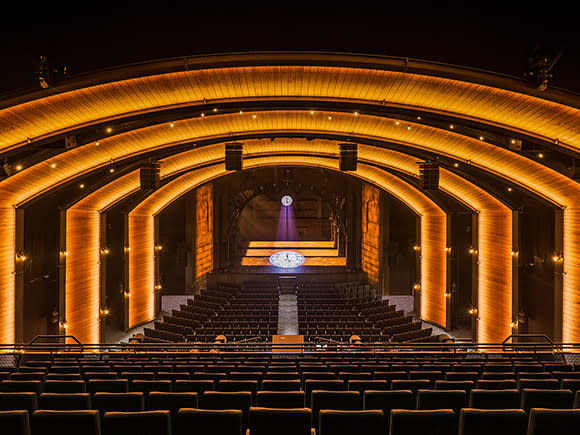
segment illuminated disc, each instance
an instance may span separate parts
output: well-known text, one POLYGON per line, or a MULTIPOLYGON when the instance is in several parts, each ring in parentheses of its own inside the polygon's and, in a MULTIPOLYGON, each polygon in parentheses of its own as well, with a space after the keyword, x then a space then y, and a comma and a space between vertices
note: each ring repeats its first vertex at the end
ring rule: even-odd
POLYGON ((269 258, 270 263, 275 266, 283 268, 294 268, 302 265, 305 261, 305 257, 301 254, 297 252, 293 251, 281 251, 271 255, 269 258))
POLYGON ((281 201, 284 206, 289 206, 292 204, 293 200, 291 196, 287 195, 286 195, 281 198, 281 201))

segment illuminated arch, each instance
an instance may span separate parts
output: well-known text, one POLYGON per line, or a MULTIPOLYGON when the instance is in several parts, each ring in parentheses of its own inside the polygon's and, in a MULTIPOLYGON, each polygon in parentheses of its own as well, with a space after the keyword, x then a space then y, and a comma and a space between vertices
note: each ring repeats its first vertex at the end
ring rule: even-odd
MULTIPOLYGON (((579 211, 573 209, 573 198, 578 192, 578 185, 571 180, 537 163, 486 143, 434 128, 409 123, 399 128, 393 120, 368 116, 356 116, 330 112, 312 115, 308 112, 277 112, 262 112, 255 119, 251 114, 218 116, 175 122, 175 129, 163 124, 145 129, 116 136, 92 145, 78 148, 51 159, 57 163, 52 176, 48 173, 48 162, 37 165, 9 178, 0 184, 4 202, 2 210, 8 217, 13 210, 12 205, 22 203, 56 186, 69 178, 106 164, 113 152, 117 159, 146 150, 143 144, 151 144, 151 148, 163 146, 167 143, 182 143, 194 139, 196 134, 204 133, 203 138, 220 135, 251 131, 275 133, 282 131, 310 132, 314 131, 321 134, 346 134, 380 140, 387 140, 405 145, 429 150, 450 156, 456 155, 467 164, 472 164, 504 177, 510 176, 513 181, 561 205, 572 204, 564 212, 566 220, 579 211), (187 138, 187 132, 193 127, 197 127, 190 132, 194 137, 187 138), (161 134, 161 129, 165 129, 166 134, 161 134)), ((574 318, 574 301, 579 298, 578 289, 574 290, 574 282, 577 278, 573 271, 564 276, 565 287, 574 291, 565 293, 564 310, 574 318)), ((567 265, 576 262, 574 237, 565 237, 567 265)), ((14 259, 12 255, 3 255, 2 272, 13 270, 14 259)), ((5 252, 15 252, 9 236, 2 240, 8 248, 5 252)), ((572 230, 573 218, 565 221, 565 231, 572 230)), ((13 288, 6 288, 5 295, 13 294, 13 288)), ((14 277, 7 277, 8 287, 14 277)), ((9 304, 3 308, 9 310, 9 304)))

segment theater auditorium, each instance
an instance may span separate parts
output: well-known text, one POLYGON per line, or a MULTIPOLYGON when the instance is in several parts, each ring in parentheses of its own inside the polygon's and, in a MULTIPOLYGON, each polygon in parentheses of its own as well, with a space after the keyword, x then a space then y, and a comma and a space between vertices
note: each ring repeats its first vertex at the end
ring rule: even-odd
POLYGON ((37 88, 0 99, 0 426, 4 434, 138 434, 142 435, 241 434, 335 435, 366 434, 532 435, 576 433, 580 424, 580 100, 577 94, 550 85, 549 62, 535 64, 536 76, 526 79, 423 60, 363 54, 282 51, 186 56, 115 67, 61 79, 41 58, 37 88))

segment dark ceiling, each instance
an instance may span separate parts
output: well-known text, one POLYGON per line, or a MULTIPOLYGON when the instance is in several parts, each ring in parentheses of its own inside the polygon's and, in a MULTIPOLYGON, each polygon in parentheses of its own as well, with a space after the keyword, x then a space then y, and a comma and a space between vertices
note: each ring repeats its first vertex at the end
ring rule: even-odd
POLYGON ((472 8, 444 6, 433 2, 427 7, 418 2, 409 2, 409 7, 369 8, 202 8, 195 1, 185 7, 176 2, 157 3, 154 9, 145 9, 143 3, 91 4, 90 9, 77 10, 84 3, 78 2, 76 8, 53 3, 44 10, 13 6, 0 30, 0 95, 38 86, 35 80, 36 64, 40 55, 47 56, 51 63, 60 67, 66 66, 70 74, 153 59, 218 52, 303 50, 353 52, 416 58, 482 69, 520 77, 526 72, 529 57, 537 48, 552 58, 561 50, 563 55, 554 68, 553 86, 580 92, 580 43, 571 11, 522 7, 517 9, 477 10, 472 8))

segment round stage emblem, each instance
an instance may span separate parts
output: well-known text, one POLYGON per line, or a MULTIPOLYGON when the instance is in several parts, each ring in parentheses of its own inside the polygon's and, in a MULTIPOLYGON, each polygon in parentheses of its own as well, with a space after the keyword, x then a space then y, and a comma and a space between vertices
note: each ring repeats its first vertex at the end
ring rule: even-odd
POLYGON ((272 254, 269 258, 269 260, 272 265, 283 268, 294 268, 302 265, 305 261, 305 257, 301 254, 297 252, 293 251, 283 251, 272 254))

